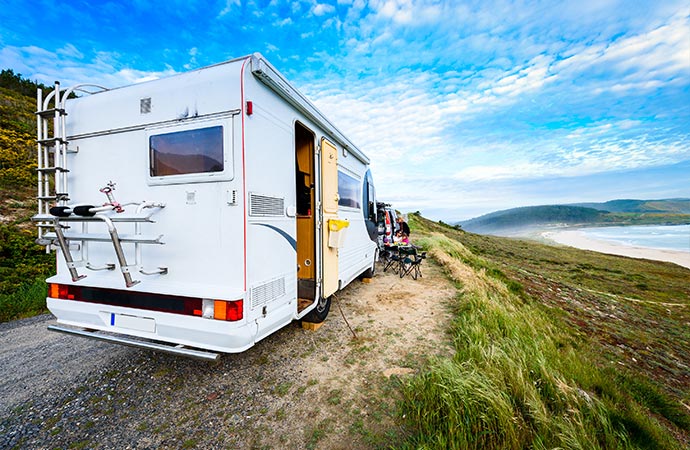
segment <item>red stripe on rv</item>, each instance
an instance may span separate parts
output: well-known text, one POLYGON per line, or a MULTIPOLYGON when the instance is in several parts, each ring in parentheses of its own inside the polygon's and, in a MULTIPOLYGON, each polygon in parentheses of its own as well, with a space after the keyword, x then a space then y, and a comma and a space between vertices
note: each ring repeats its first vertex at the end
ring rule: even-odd
POLYGON ((242 159, 242 172, 243 194, 243 236, 244 240, 243 247, 243 260, 244 286, 243 291, 246 292, 247 288, 247 210, 246 179, 245 154, 245 109, 244 86, 244 73, 245 65, 248 60, 246 58, 242 65, 240 77, 241 99, 241 113, 242 119, 241 123, 242 159))

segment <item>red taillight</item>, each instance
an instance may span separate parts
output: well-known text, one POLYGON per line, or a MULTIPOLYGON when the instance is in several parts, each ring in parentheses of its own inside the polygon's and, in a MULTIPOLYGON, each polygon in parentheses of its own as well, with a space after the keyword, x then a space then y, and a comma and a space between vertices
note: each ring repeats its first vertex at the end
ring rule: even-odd
POLYGON ((53 283, 49 283, 48 296, 52 298, 61 299, 65 299, 74 300, 76 295, 70 292, 70 286, 53 283))
POLYGON ((227 302, 228 306, 227 319, 225 320, 233 321, 237 321, 243 319, 243 303, 241 299, 237 301, 227 302))
POLYGON ((237 321, 243 318, 243 300, 231 301, 214 300, 214 319, 218 320, 233 321, 237 321))

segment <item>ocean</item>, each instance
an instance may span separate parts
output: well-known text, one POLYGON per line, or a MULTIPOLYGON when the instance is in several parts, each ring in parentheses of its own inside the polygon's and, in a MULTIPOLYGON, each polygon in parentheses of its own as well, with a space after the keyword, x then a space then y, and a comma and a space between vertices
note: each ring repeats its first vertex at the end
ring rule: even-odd
POLYGON ((579 230, 589 238, 631 246, 681 251, 690 253, 690 225, 655 226, 622 226, 587 228, 583 228, 579 230))

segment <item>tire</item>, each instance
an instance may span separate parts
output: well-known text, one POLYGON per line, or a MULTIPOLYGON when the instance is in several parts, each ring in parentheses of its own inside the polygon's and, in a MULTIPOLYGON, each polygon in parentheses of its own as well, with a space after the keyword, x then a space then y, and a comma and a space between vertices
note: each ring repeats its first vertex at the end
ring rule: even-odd
POLYGON ((319 300, 315 308, 308 313, 302 320, 306 322, 316 323, 320 323, 324 321, 327 317, 330 310, 331 302, 331 297, 325 298, 325 300, 322 296, 319 300))
POLYGON ((373 278, 376 272, 376 263, 378 259, 378 250, 376 250, 374 256, 371 267, 367 269, 360 275, 360 279, 367 278, 373 278))

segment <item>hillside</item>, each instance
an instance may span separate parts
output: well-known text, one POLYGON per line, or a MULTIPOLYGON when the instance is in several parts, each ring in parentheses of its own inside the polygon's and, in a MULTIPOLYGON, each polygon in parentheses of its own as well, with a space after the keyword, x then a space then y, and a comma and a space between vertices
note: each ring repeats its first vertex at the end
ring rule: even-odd
POLYGON ((434 362, 430 371, 415 378, 405 389, 406 401, 403 413, 409 415, 414 432, 410 448, 676 448, 687 448, 690 444, 690 349, 690 286, 687 282, 690 270, 672 264, 614 256, 520 240, 472 234, 410 214, 415 242, 422 244, 458 284, 459 294, 452 308, 456 317, 451 333, 456 352, 453 358, 434 362))
POLYGON ((35 93, 37 85, 22 78, 10 71, 1 71, 0 76, 0 322, 9 319, 45 310, 45 284, 41 281, 52 269, 54 262, 52 257, 44 252, 42 247, 35 244, 36 229, 28 220, 36 211, 35 191, 36 187, 36 142, 35 93), (30 97, 23 92, 33 92, 30 97))
POLYGON ((546 206, 523 207, 489 213, 480 217, 461 222, 462 228, 473 232, 489 234, 493 232, 508 229, 531 227, 544 224, 574 224, 600 222, 606 213, 595 209, 576 206, 556 205, 546 206))
POLYGON ((585 225, 589 226, 606 225, 638 225, 661 224, 690 224, 690 199, 666 199, 662 200, 614 200, 603 203, 587 203, 567 205, 548 205, 516 208, 494 212, 459 223, 464 230, 485 234, 501 234, 515 230, 550 225, 585 225))
POLYGON ((567 206, 574 206, 590 208, 613 213, 649 213, 672 214, 690 214, 690 199, 681 199, 643 200, 627 200, 625 199, 613 200, 601 203, 580 203, 567 206))

